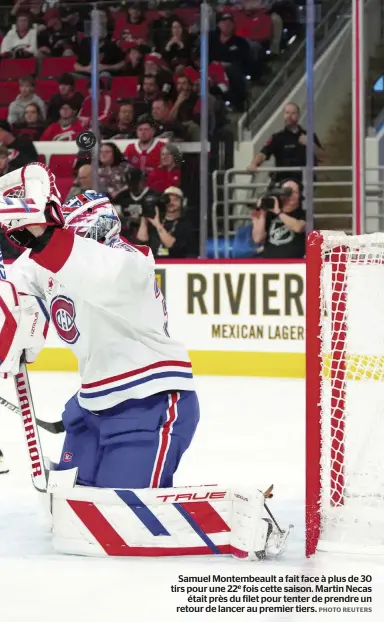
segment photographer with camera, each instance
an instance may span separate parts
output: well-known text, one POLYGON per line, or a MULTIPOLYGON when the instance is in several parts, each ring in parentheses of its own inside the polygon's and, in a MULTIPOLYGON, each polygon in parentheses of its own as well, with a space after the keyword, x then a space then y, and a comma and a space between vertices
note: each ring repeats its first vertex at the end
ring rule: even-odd
POLYGON ((301 188, 299 183, 291 179, 280 182, 281 186, 273 188, 257 201, 256 207, 253 211, 253 222, 252 239, 257 244, 264 243, 264 249, 260 256, 264 258, 303 258, 305 254, 305 212, 302 206, 301 188))
POLYGON ((149 214, 148 209, 144 210, 142 215, 139 229, 137 233, 137 242, 143 244, 149 245, 155 257, 184 258, 193 256, 191 235, 190 228, 188 223, 183 215, 183 194, 181 190, 174 186, 170 186, 165 191, 158 199, 152 214, 149 214))

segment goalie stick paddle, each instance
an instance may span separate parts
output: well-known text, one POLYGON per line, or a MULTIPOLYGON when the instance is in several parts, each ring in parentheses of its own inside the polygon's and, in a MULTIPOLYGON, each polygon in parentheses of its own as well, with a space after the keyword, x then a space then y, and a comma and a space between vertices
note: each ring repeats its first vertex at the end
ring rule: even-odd
MULTIPOLYGON (((36 421, 38 426, 47 431, 51 433, 56 434, 63 433, 65 430, 63 422, 61 420, 54 422, 48 422, 40 419, 36 416, 36 421)), ((19 415, 21 414, 19 407, 0 396, 0 404, 9 410, 19 415)))
MULTIPOLYGON (((32 398, 28 375, 24 357, 22 357, 18 374, 14 378, 14 382, 20 410, 24 433, 25 440, 29 458, 33 485, 39 492, 47 492, 47 475, 45 470, 41 444, 36 419, 32 398)), ((6 274, 2 251, 0 246, 0 279, 5 280, 6 274)))

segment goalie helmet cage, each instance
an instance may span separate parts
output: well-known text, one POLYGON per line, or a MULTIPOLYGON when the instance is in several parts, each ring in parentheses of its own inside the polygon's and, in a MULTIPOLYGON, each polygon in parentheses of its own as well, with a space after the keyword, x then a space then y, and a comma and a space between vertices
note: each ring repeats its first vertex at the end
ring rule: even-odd
POLYGON ((345 553, 368 554, 384 554, 384 234, 349 236, 341 232, 311 232, 307 240, 306 306, 306 555, 312 555, 317 550, 345 553))

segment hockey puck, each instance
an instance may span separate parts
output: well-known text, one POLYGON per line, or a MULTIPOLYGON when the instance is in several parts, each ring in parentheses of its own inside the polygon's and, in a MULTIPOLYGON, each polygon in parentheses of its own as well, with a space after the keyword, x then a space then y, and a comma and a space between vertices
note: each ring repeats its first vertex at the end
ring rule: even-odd
POLYGON ((93 149, 95 147, 96 143, 96 138, 95 134, 91 131, 85 131, 81 133, 76 137, 76 143, 79 149, 83 151, 89 151, 93 149))

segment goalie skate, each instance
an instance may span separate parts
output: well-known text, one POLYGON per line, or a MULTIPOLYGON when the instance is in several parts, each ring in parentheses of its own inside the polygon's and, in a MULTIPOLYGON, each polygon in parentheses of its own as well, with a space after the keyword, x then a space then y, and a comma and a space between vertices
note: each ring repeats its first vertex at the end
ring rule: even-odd
POLYGON ((9 469, 6 464, 4 460, 4 457, 2 452, 0 449, 0 474, 5 474, 9 472, 9 469))

